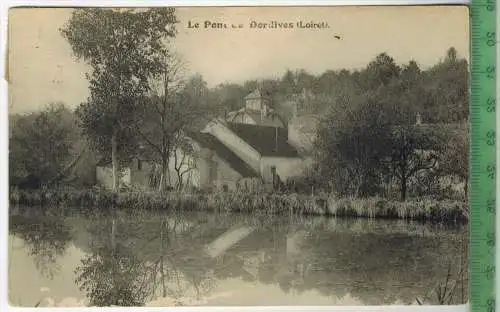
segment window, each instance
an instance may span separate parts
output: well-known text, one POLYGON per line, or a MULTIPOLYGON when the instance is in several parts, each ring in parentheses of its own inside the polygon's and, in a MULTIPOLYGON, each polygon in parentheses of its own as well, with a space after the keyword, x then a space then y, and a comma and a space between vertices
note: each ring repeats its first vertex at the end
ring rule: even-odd
POLYGON ((139 159, 137 159, 137 170, 140 171, 142 170, 142 161, 139 159))
POLYGON ((223 190, 224 192, 228 192, 228 185, 226 184, 223 185, 223 190))

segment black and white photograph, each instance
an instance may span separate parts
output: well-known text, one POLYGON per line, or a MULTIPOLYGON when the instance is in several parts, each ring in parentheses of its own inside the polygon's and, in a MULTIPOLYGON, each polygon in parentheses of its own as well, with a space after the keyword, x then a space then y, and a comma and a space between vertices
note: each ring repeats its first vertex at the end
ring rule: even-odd
POLYGON ((439 6, 155 7, 21 7, 9 9, 7 53, 9 162, 8 301, 14 307, 342 306, 421 305, 460 305, 468 302, 469 172, 469 9, 464 5, 439 6))

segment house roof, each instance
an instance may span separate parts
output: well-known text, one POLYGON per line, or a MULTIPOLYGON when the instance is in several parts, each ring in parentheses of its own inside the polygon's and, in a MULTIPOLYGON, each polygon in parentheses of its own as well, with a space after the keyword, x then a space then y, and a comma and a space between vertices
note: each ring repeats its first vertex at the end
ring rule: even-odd
POLYGON ((267 94, 267 92, 263 91, 259 88, 257 88, 257 89, 250 93, 246 96, 245 95, 245 99, 265 98, 266 98, 270 95, 267 94))
POLYGON ((101 167, 107 166, 111 165, 112 162, 110 157, 102 157, 96 162, 96 166, 101 167))
MULTIPOLYGON (((142 161, 152 161, 154 162, 159 157, 157 152, 154 150, 152 146, 146 143, 142 143, 142 148, 137 149, 135 153, 133 155, 129 155, 129 160, 136 159, 138 159, 142 161)), ((99 159, 96 164, 96 165, 100 167, 111 166, 112 164, 112 160, 110 155, 106 155, 99 157, 99 159)))
POLYGON ((253 169, 234 153, 222 143, 218 139, 212 135, 207 133, 197 132, 190 132, 185 135, 197 142, 202 147, 207 148, 213 151, 222 159, 234 170, 239 173, 243 177, 258 177, 259 175, 253 169))
POLYGON ((227 123, 227 127, 256 150, 263 156, 274 157, 299 157, 297 150, 288 143, 288 131, 284 128, 278 128, 270 126, 262 126, 234 123, 227 123))
POLYGON ((259 125, 264 126, 271 126, 273 127, 278 126, 282 127, 286 126, 284 121, 279 118, 276 113, 272 112, 271 111, 269 115, 262 118, 261 112, 247 109, 246 109, 234 112, 230 115, 229 121, 230 120, 234 119, 237 115, 241 114, 245 114, 247 115, 252 119, 259 125))

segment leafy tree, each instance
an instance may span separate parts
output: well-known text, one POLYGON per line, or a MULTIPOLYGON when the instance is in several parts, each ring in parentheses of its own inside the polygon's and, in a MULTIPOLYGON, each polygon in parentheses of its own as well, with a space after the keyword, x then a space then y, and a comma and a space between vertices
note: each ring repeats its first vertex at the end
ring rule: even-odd
POLYGON ((69 42, 76 57, 85 61, 92 67, 92 73, 86 76, 91 85, 89 99, 80 106, 79 115, 84 133, 93 141, 93 145, 101 151, 111 155, 113 170, 113 189, 117 191, 118 183, 118 145, 128 140, 130 136, 127 128, 127 124, 136 108, 136 99, 147 91, 149 87, 148 83, 151 77, 160 75, 164 57, 167 51, 164 41, 175 36, 175 25, 177 21, 174 8, 154 8, 143 10, 127 9, 82 8, 74 10, 69 21, 61 30, 62 35, 69 42))
POLYGON ((456 50, 453 47, 448 50, 445 59, 425 72, 425 79, 422 84, 425 88, 427 93, 426 97, 422 99, 425 106, 423 112, 425 119, 433 123, 440 122, 451 123, 462 122, 467 120, 469 111, 469 84, 468 80, 469 76, 468 64, 467 60, 458 58, 456 50))
POLYGON ((438 163, 439 155, 443 143, 441 129, 437 129, 428 127, 422 127, 418 125, 401 125, 393 129, 392 142, 391 171, 398 179, 400 183, 400 198, 402 201, 406 200, 409 180, 422 170, 426 170, 435 169, 438 163))
POLYGON ((380 86, 385 86, 387 85, 399 77, 401 69, 395 62, 393 58, 386 53, 382 53, 377 55, 375 59, 368 64, 366 68, 360 74, 360 79, 361 87, 365 90, 374 90, 380 86))
POLYGON ((62 103, 52 103, 41 111, 22 116, 10 117, 15 122, 11 129, 9 141, 9 169, 10 183, 17 185, 28 178, 39 182, 44 185, 50 183, 60 174, 71 159, 71 151, 75 140, 77 136, 77 131, 75 126, 73 113, 62 103))
POLYGON ((296 83, 299 90, 304 90, 302 89, 311 90, 315 90, 316 82, 316 80, 314 76, 303 69, 296 71, 296 83))
POLYGON ((380 161, 388 156, 389 147, 390 129, 388 122, 384 117, 381 108, 374 95, 366 95, 352 97, 345 97, 335 104, 331 112, 322 123, 319 130, 318 149, 320 151, 319 158, 320 165, 325 173, 324 177, 329 176, 331 181, 340 180, 348 184, 341 187, 342 192, 357 196, 369 194, 374 191, 369 189, 369 185, 378 185, 372 181, 379 176, 380 161))
POLYGON ((187 79, 186 83, 184 84, 183 93, 194 101, 198 101, 198 106, 208 105, 207 100, 207 96, 209 91, 207 86, 207 82, 206 82, 201 74, 197 73, 187 79))
POLYGON ((442 151, 439 163, 439 168, 442 174, 456 176, 464 183, 464 192, 466 200, 468 196, 469 168, 469 131, 467 123, 463 122, 443 133, 446 137, 446 143, 442 151))
POLYGON ((294 72, 289 69, 287 69, 281 79, 280 84, 280 91, 286 94, 291 94, 296 93, 300 91, 298 88, 296 78, 294 72))
MULTIPOLYGON (((383 177, 386 182, 395 178, 399 181, 401 199, 405 201, 411 180, 422 172, 437 169, 438 161, 444 169, 442 155, 447 149, 447 139, 455 145, 454 151, 467 143, 460 144, 456 135, 447 133, 447 127, 436 123, 455 122, 466 116, 465 111, 459 111, 467 102, 465 98, 458 96, 466 86, 466 63, 458 60, 454 49, 450 49, 444 62, 427 71, 422 71, 414 60, 402 66, 397 65, 391 57, 384 53, 377 56, 366 68, 359 71, 326 72, 319 79, 319 89, 326 88, 330 85, 334 92, 330 94, 332 108, 319 129, 318 151, 320 168, 336 185, 336 190, 343 194, 374 194, 383 177), (460 118, 436 114, 435 107, 446 107, 448 111, 458 110, 460 118), (370 193, 363 189, 362 184, 374 186, 370 193), (445 94, 440 94, 434 88, 437 84, 445 94)), ((467 173, 459 169, 454 174, 464 179, 467 173)), ((465 157, 463 152, 458 158, 465 157)))
POLYGON ((408 183, 416 174, 423 170, 433 169, 437 163, 437 156, 436 151, 439 134, 434 131, 433 127, 424 127, 418 124, 420 122, 420 100, 424 91, 420 86, 422 74, 416 62, 410 61, 408 64, 402 67, 399 78, 386 85, 381 87, 379 91, 382 95, 387 116, 391 122, 391 153, 389 169, 389 175, 393 175, 398 179, 400 187, 400 199, 405 200, 407 196, 408 183))
POLYGON ((231 83, 232 84, 225 83, 227 84, 221 84, 211 90, 210 91, 214 105, 218 106, 218 109, 221 115, 224 116, 229 112, 241 109, 244 105, 244 98, 247 94, 246 89, 242 86, 237 84, 231 83))

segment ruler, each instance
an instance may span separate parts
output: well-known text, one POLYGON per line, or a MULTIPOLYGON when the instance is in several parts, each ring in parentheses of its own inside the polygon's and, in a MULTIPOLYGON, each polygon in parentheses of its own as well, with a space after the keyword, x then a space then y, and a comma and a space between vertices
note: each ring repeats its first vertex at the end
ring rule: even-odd
POLYGON ((471 30, 471 59, 470 66, 471 74, 470 137, 470 192, 469 196, 470 208, 470 252, 469 256, 470 284, 469 299, 471 312, 492 312, 496 310, 495 293, 495 282, 496 278, 495 267, 496 260, 495 255, 496 181, 496 113, 497 93, 496 78, 497 74, 496 61, 498 41, 496 33, 496 0, 471 0, 470 4, 471 30))

